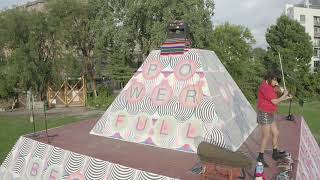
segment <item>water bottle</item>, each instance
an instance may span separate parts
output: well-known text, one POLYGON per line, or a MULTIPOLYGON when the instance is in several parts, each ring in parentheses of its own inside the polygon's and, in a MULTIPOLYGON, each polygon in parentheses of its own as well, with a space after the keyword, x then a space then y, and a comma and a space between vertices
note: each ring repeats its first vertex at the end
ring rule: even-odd
POLYGON ((256 168, 255 171, 255 180, 263 180, 264 178, 264 167, 262 163, 261 162, 257 162, 256 168))
POLYGON ((256 175, 259 174, 263 174, 264 170, 264 166, 263 166, 262 162, 257 162, 256 169, 256 175))

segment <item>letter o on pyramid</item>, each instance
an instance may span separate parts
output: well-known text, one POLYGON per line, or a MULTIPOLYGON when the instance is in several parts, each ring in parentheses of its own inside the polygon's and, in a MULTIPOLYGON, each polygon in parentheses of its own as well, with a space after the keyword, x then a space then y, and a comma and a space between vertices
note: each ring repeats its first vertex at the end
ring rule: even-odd
POLYGON ((144 65, 142 75, 143 73, 143 77, 148 80, 151 80, 157 77, 161 71, 162 71, 163 67, 159 60, 153 60, 144 65))
POLYGON ((193 61, 189 60, 184 60, 179 62, 174 70, 174 74, 177 79, 180 80, 186 80, 190 78, 195 74, 197 67, 196 63, 193 61))

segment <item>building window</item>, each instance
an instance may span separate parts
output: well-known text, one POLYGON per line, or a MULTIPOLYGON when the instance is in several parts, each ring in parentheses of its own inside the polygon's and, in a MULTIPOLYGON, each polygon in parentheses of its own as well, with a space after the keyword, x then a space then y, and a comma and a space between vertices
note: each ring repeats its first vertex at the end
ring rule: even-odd
POLYGON ((306 19, 305 15, 300 15, 300 23, 305 23, 306 19))
POLYGON ((314 67, 316 68, 320 68, 320 61, 316 60, 318 61, 314 61, 314 67))
POLYGON ((320 38, 314 38, 314 46, 316 47, 320 47, 320 38))
POLYGON ((319 56, 318 52, 319 53, 318 49, 314 49, 313 54, 314 57, 318 57, 319 56))
POLYGON ((314 16, 314 25, 316 26, 320 26, 320 17, 316 16, 314 16))
POLYGON ((320 27, 314 27, 314 37, 320 37, 320 27))

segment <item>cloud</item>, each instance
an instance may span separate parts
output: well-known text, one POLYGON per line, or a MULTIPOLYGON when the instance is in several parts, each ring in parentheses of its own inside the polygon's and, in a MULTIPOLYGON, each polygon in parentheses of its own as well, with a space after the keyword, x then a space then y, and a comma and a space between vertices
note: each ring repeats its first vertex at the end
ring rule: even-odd
POLYGON ((242 4, 243 8, 247 9, 251 9, 256 7, 258 4, 257 5, 258 1, 256 0, 247 0, 242 2, 244 3, 242 4))
POLYGON ((284 11, 286 3, 295 4, 302 1, 300 0, 240 0, 215 0, 215 14, 212 20, 215 26, 226 22, 227 22, 248 27, 254 36, 257 42, 255 46, 264 48, 268 46, 265 39, 265 33, 268 27, 276 23, 276 20, 284 11))
POLYGON ((33 0, 0 0, 0 10, 7 8, 11 8, 13 6, 22 5, 27 3, 28 2, 35 1, 33 0))

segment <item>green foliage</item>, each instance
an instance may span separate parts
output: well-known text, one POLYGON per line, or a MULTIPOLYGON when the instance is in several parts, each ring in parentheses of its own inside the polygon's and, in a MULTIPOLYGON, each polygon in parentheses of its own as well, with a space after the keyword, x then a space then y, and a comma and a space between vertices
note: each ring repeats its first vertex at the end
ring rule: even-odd
POLYGON ((165 39, 166 35, 166 28, 169 22, 176 20, 182 20, 189 23, 192 35, 192 39, 194 43, 194 47, 205 48, 209 43, 208 33, 209 35, 212 30, 212 24, 210 19, 213 14, 214 5, 213 1, 195 0, 168 0, 160 1, 152 0, 148 1, 136 0, 129 0, 122 3, 114 3, 113 8, 118 15, 122 27, 131 31, 127 31, 134 39, 145 58, 152 49, 157 49, 165 39))
POLYGON ((6 87, 1 87, 2 95, 8 95, 10 91, 15 88, 21 90, 28 90, 31 88, 35 93, 44 94, 47 82, 51 79, 52 75, 53 54, 55 49, 53 46, 53 38, 48 28, 46 21, 46 14, 39 12, 30 12, 20 9, 12 9, 2 14, 3 21, 2 23, 2 28, 0 32, 1 39, 0 43, 3 51, 9 52, 3 61, 6 61, 5 66, 1 71, 1 81, 6 82, 6 87))
POLYGON ((38 94, 44 94, 47 83, 52 82, 57 84, 67 77, 85 75, 91 84, 92 90, 97 94, 96 77, 106 77, 112 81, 123 85, 131 78, 137 68, 138 60, 144 60, 151 50, 157 49, 166 38, 166 28, 169 22, 176 20, 183 20, 189 24, 194 48, 213 49, 249 100, 253 101, 256 97, 258 88, 266 69, 278 67, 278 57, 277 50, 281 53, 288 82, 291 92, 295 92, 300 98, 310 98, 319 95, 319 81, 318 75, 312 75, 308 73, 309 61, 312 54, 312 45, 302 26, 282 15, 278 20, 277 24, 269 28, 266 37, 270 47, 267 52, 260 48, 255 49, 251 48, 255 41, 250 31, 245 27, 226 23, 216 27, 213 31, 211 19, 214 14, 214 2, 203 0, 166 0, 160 1, 152 0, 148 1, 136 0, 72 0, 68 1, 60 0, 48 0, 45 11, 41 12, 34 11, 30 12, 20 9, 7 10, 0 13, 0 97, 6 97, 14 95, 14 90, 27 90, 31 88, 38 94))
POLYGON ((116 97, 117 96, 108 96, 100 95, 95 98, 91 96, 92 97, 88 97, 88 104, 90 107, 106 110, 112 103, 116 97))
POLYGON ((96 84, 95 79, 96 77, 94 65, 93 51, 95 47, 97 37, 101 29, 97 24, 96 18, 98 12, 95 8, 91 8, 91 4, 87 1, 77 0, 70 0, 66 1, 60 0, 50 0, 48 6, 48 11, 51 25, 58 40, 64 47, 67 53, 77 57, 79 61, 82 66, 82 74, 86 75, 88 80, 92 83, 93 91, 96 91, 96 84))
POLYGON ((97 90, 97 97, 90 96, 89 95, 87 99, 88 101, 88 105, 91 107, 106 110, 111 104, 114 100, 116 96, 112 94, 114 93, 113 92, 112 88, 104 85, 98 85, 97 90))
POLYGON ((242 26, 234 25, 227 23, 216 27, 213 32, 212 37, 212 42, 210 45, 210 49, 214 50, 217 55, 228 71, 249 100, 252 101, 256 98, 257 89, 262 80, 262 75, 261 75, 264 71, 264 67, 262 63, 262 60, 265 53, 263 50, 252 50, 252 45, 255 41, 250 31, 246 28, 242 26))
POLYGON ((98 95, 99 96, 110 96, 114 93, 113 92, 112 88, 104 85, 100 85, 97 87, 98 95))
POLYGON ((13 88, 27 90, 32 88, 35 93, 45 94, 46 86, 49 82, 57 83, 69 76, 78 76, 82 73, 86 75, 94 91, 96 91, 96 84, 95 80, 97 76, 107 76, 114 81, 124 84, 129 80, 137 67, 134 61, 140 52, 144 60, 152 49, 158 48, 165 38, 167 24, 176 19, 185 21, 189 23, 195 47, 204 48, 209 44, 210 40, 209 36, 212 31, 211 17, 213 13, 214 6, 213 1, 196 0, 170 1, 143 1, 139 0, 119 1, 112 0, 108 1, 100 0, 49 0, 45 6, 46 10, 41 12, 18 9, 8 10, 0 13, 1 24, 0 39, 0 51, 1 65, 0 80, 4 85, 0 86, 0 96, 8 96, 13 88), (10 50, 9 56, 4 56, 4 49, 10 50), (104 68, 96 65, 104 65, 104 68))
POLYGON ((276 25, 272 25, 267 31, 266 35, 266 39, 269 45, 267 56, 265 62, 266 67, 269 69, 273 69, 275 68, 280 69, 279 57, 279 53, 282 60, 283 68, 288 87, 291 92, 295 94, 299 97, 306 97, 315 96, 310 94, 310 86, 312 83, 310 79, 312 77, 309 73, 310 61, 313 53, 313 49, 310 37, 305 31, 304 27, 294 20, 289 19, 287 16, 282 16, 278 18, 276 25))
POLYGON ((97 68, 97 73, 101 75, 106 75, 113 80, 117 82, 126 83, 131 77, 136 68, 134 60, 140 53, 143 58, 138 60, 144 60, 151 50, 157 49, 166 38, 166 28, 168 23, 176 19, 183 20, 189 23, 195 47, 205 48, 209 44, 210 40, 208 36, 212 30, 211 15, 213 15, 213 10, 214 6, 213 1, 194 0, 172 1, 171 0, 159 1, 152 0, 148 1, 137 0, 117 1, 112 0, 108 3, 105 1, 90 2, 99 10, 98 22, 103 29, 97 40, 97 45, 94 52, 97 61, 104 61, 107 63, 106 72, 102 69, 97 68))

